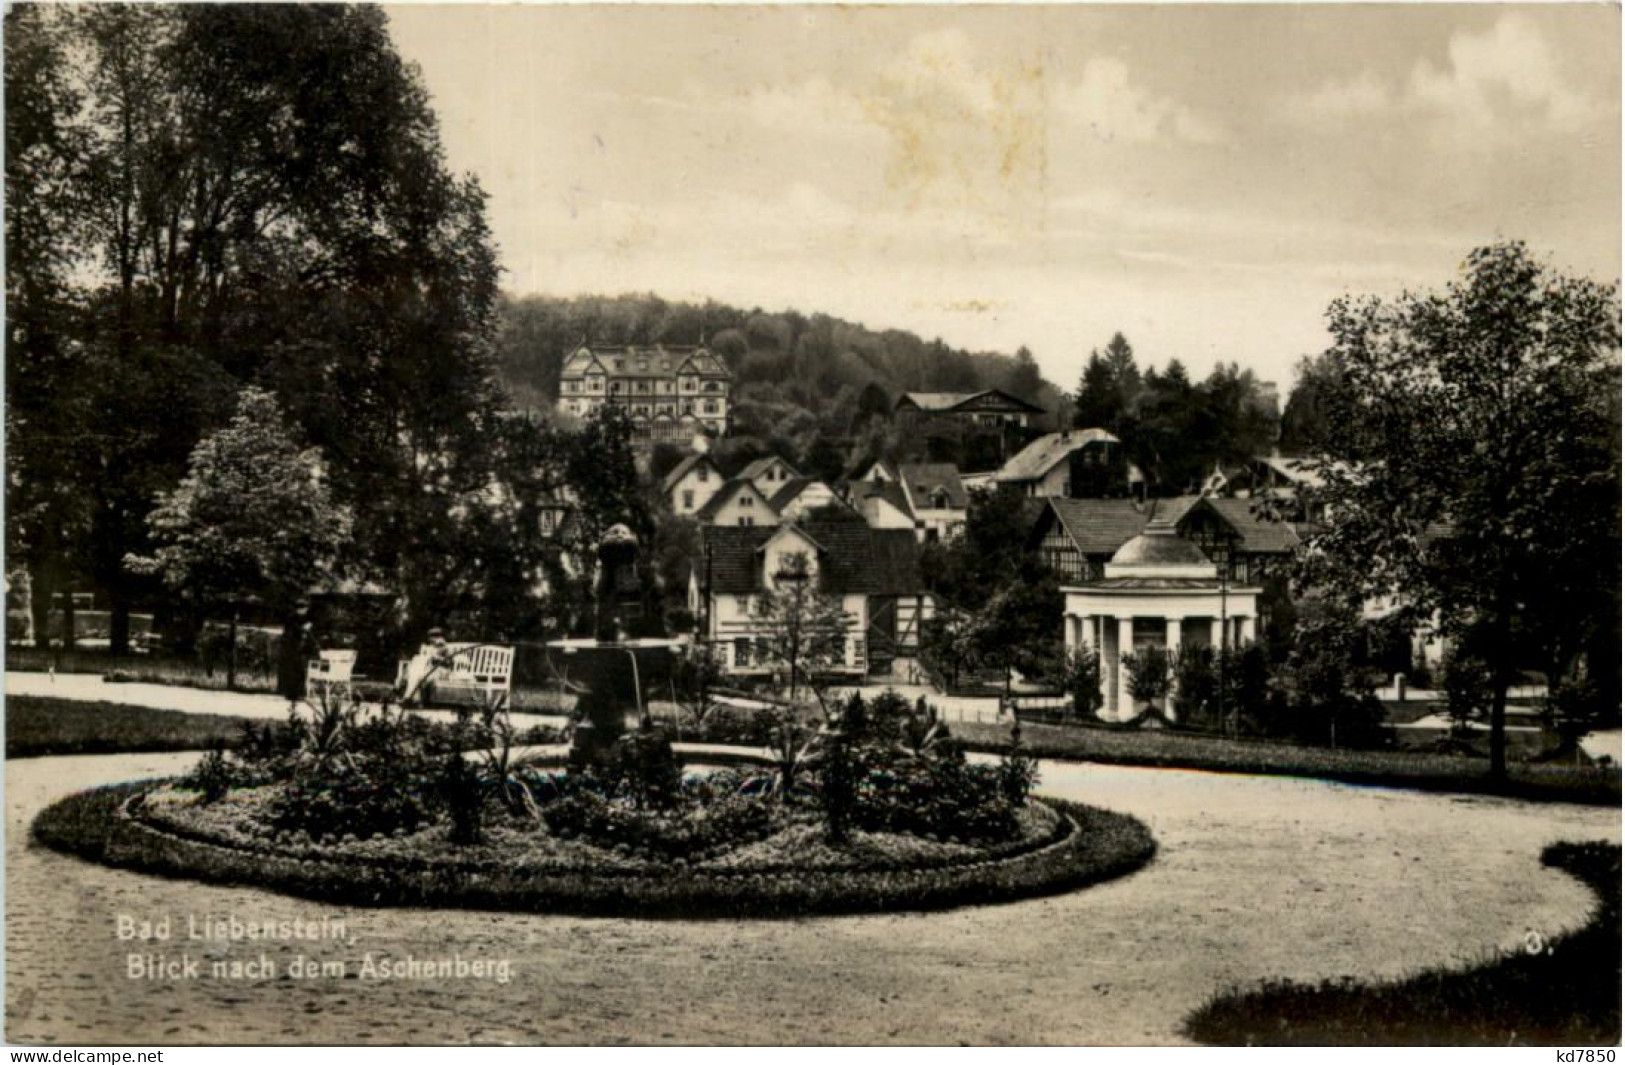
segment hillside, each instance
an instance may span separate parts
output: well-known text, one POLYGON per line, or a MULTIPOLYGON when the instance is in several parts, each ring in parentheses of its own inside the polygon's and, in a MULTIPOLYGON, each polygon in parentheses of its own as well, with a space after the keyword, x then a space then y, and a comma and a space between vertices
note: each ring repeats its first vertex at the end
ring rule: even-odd
POLYGON ((544 407, 556 401, 560 366, 565 355, 584 339, 614 344, 695 343, 702 335, 736 375, 735 436, 760 441, 763 447, 807 456, 820 439, 843 453, 874 446, 872 415, 886 411, 902 391, 971 391, 998 387, 1055 412, 1068 402, 1060 389, 1043 379, 1029 354, 972 353, 901 330, 878 331, 825 315, 738 309, 720 304, 669 302, 653 295, 563 298, 536 296, 503 299, 498 347, 499 373, 516 406, 544 407))

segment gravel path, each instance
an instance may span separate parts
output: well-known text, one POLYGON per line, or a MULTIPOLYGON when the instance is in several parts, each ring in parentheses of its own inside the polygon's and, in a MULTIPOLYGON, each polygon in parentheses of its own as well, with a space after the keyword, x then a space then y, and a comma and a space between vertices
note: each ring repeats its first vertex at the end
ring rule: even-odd
POLYGON ((657 922, 456 912, 335 908, 267 893, 153 878, 94 866, 27 845, 27 825, 46 802, 81 787, 177 771, 196 755, 43 758, 6 764, 7 1039, 27 1043, 623 1043, 1056 1043, 1161 1044, 1179 1041, 1181 1018, 1216 990, 1265 977, 1392 976, 1517 945, 1529 928, 1551 934, 1581 922, 1591 901, 1579 884, 1537 862, 1543 844, 1562 839, 1619 839, 1619 811, 1355 788, 1301 780, 1045 763, 1041 791, 1134 813, 1152 826, 1162 850, 1151 866, 1126 879, 1057 898, 942 913, 779 922, 657 922), (140 921, 169 918, 179 938, 189 917, 346 922, 350 942, 124 943, 116 938, 119 913, 140 921), (507 959, 512 979, 382 980, 355 975, 367 952, 393 957, 507 959), (200 959, 199 979, 153 982, 129 976, 126 955, 144 950, 200 959), (209 961, 255 959, 261 951, 278 967, 275 979, 214 977, 209 961), (296 956, 345 962, 351 978, 293 979, 286 971, 296 956))

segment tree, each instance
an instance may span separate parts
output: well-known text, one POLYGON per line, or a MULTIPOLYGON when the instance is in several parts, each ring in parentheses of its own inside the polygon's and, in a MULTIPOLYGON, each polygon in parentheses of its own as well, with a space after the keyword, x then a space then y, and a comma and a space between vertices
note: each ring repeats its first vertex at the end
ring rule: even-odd
POLYGON ((755 597, 754 617, 766 634, 761 647, 764 661, 784 670, 793 703, 800 682, 805 681, 817 696, 816 678, 844 659, 849 620, 840 597, 822 592, 817 586, 817 577, 804 554, 794 553, 785 556, 782 571, 771 575, 772 587, 755 597))
POLYGON ((1309 578, 1351 598, 1396 594, 1412 618, 1438 614, 1445 637, 1469 646, 1492 666, 1491 773, 1504 777, 1506 692, 1526 651, 1513 638, 1519 618, 1595 617, 1619 582, 1619 300, 1615 287, 1555 273, 1514 242, 1480 248, 1468 255, 1462 279, 1436 294, 1336 300, 1328 311, 1332 359, 1340 374, 1330 406, 1337 429, 1314 464, 1326 483, 1321 495, 1336 522, 1311 540, 1309 578))
POLYGON ((1128 671, 1128 690, 1131 697, 1138 703, 1150 704, 1168 694, 1172 677, 1172 664, 1166 650, 1157 646, 1147 646, 1138 651, 1124 655, 1121 666, 1128 671))
POLYGON ((1302 358, 1298 363, 1296 379, 1281 418, 1279 445, 1281 451, 1288 455, 1309 455, 1319 452, 1327 442, 1332 431, 1329 406, 1341 373, 1328 354, 1302 358))
POLYGON ((1100 657, 1097 651, 1088 647, 1079 647, 1066 657, 1063 667, 1063 684, 1072 701, 1074 714, 1081 720, 1094 720, 1105 701, 1101 690, 1102 674, 1100 657))
POLYGON ((90 525, 92 477, 81 446, 94 430, 91 375, 73 329, 70 277, 80 218, 74 169, 84 147, 75 118, 83 99, 68 70, 66 22, 61 11, 42 5, 14 5, 5 12, 6 356, 6 550, 10 559, 26 568, 34 637, 43 647, 49 644, 48 616, 54 589, 67 585, 83 562, 77 551, 90 525))
POLYGON ((1120 397, 1116 380, 1109 363, 1096 351, 1092 351, 1083 370, 1075 399, 1073 426, 1079 428, 1111 428, 1119 425, 1121 418, 1120 397))
MULTIPOLYGON (((47 26, 63 35, 60 51, 74 57, 76 100, 53 91, 45 50, 15 39, 24 61, 7 89, 40 102, 75 139, 65 177, 74 223, 55 230, 66 242, 69 314, 50 325, 52 343, 71 342, 82 374, 50 376, 57 395, 96 411, 95 432, 78 434, 87 531, 70 542, 65 568, 89 574, 111 601, 113 652, 124 650, 131 601, 145 589, 122 560, 150 553, 145 515, 155 494, 176 485, 193 446, 218 424, 243 382, 256 382, 275 392, 306 440, 327 455, 331 492, 354 512, 357 542, 420 615, 433 608, 457 545, 444 539, 447 502, 484 488, 490 479, 487 427, 499 399, 491 369, 497 269, 479 185, 447 173, 427 95, 414 71, 395 53, 381 9, 343 5, 96 5, 7 21, 9 27, 47 26)), ((23 225, 51 210, 57 187, 23 151, 7 211, 23 225)), ((14 425, 19 455, 36 456, 62 429, 33 416, 14 425)), ((42 143, 32 109, 7 108, 8 145, 42 143)), ((60 476, 36 463, 20 470, 19 500, 60 476)), ((68 523, 40 521, 25 533, 50 554, 50 534, 68 523)))
POLYGON ((298 655, 299 606, 314 581, 329 571, 349 537, 350 515, 332 502, 324 483, 323 465, 317 452, 299 449, 286 429, 284 416, 274 397, 262 389, 246 388, 240 395, 231 423, 202 440, 193 451, 187 475, 173 491, 162 496, 149 518, 157 548, 153 556, 129 558, 131 567, 160 574, 166 583, 204 606, 254 599, 284 619, 283 659, 298 655))
POLYGON ((1372 693, 1381 677, 1363 663, 1364 635, 1357 609, 1342 599, 1314 592, 1301 601, 1292 649, 1277 677, 1299 738, 1339 746, 1373 746, 1380 741, 1382 710, 1372 693))
POLYGON ((1470 722, 1482 720, 1493 699, 1493 672, 1486 663, 1453 647, 1445 655, 1441 671, 1447 713, 1451 721, 1453 735, 1466 736, 1470 722))

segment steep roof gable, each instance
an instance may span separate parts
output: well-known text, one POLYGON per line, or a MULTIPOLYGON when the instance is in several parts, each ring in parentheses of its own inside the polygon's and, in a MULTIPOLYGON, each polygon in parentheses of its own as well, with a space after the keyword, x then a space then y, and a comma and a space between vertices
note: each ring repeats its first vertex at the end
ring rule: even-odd
POLYGON ((1049 472, 1053 467, 1079 449, 1097 443, 1120 443, 1118 438, 1103 429, 1091 428, 1049 433, 1034 440, 1009 460, 994 476, 995 481, 1004 482, 1037 480, 1049 472))
POLYGON ((762 503, 765 508, 772 510, 771 502, 748 479, 734 478, 724 483, 718 490, 697 513, 697 517, 703 521, 710 520, 742 493, 748 493, 762 503))
POLYGON ((918 464, 905 464, 899 467, 899 478, 906 486, 911 500, 917 509, 940 509, 932 506, 932 495, 940 490, 945 495, 948 509, 966 509, 968 505, 968 494, 961 480, 957 467, 948 463, 922 463, 918 464))
POLYGON ((676 487, 689 472, 703 465, 707 467, 720 478, 720 471, 707 454, 697 453, 685 457, 681 462, 668 473, 662 483, 664 492, 668 494, 676 487))

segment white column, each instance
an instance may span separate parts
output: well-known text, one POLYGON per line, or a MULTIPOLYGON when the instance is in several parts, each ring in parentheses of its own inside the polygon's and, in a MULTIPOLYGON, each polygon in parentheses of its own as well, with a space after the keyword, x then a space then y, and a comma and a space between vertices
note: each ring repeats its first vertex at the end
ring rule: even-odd
POLYGON ((1211 642, 1212 648, 1215 654, 1219 653, 1224 645, 1223 632, 1223 624, 1219 618, 1216 617, 1211 620, 1211 642))
POLYGON ((1166 652, 1168 656, 1170 669, 1170 679, 1166 710, 1167 717, 1171 720, 1175 719, 1174 706, 1174 697, 1176 693, 1177 673, 1175 672, 1180 652, 1182 635, 1181 630, 1183 617, 1171 617, 1166 619, 1166 652))
POLYGON ((1098 650, 1096 643, 1095 623, 1093 616, 1081 616, 1074 619, 1077 626, 1078 638, 1076 642, 1080 650, 1098 650))
POLYGON ((1120 653, 1113 648, 1115 633, 1108 625, 1109 618, 1103 615, 1098 618, 1100 684, 1102 701, 1100 715, 1107 720, 1115 720, 1117 687, 1116 671, 1120 663, 1120 653))
POLYGON ((1134 703, 1129 684, 1129 671, 1124 665, 1124 658, 1133 652, 1133 619, 1129 617, 1118 618, 1118 655, 1117 678, 1118 700, 1118 720, 1127 720, 1134 715, 1134 703))
POLYGON ((1255 637, 1255 619, 1251 616, 1243 616, 1238 618, 1239 628, 1239 637, 1237 642, 1241 645, 1245 645, 1253 641, 1255 637))

